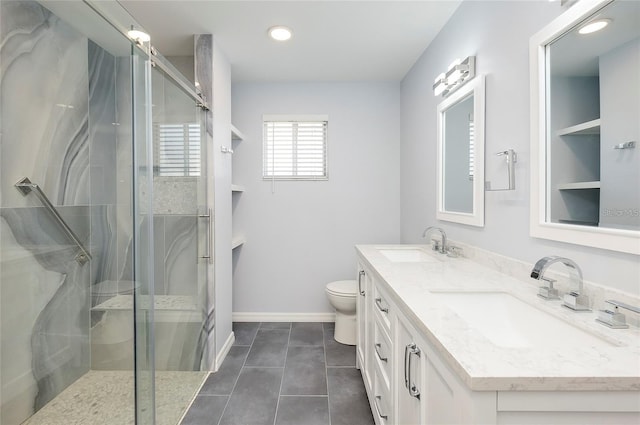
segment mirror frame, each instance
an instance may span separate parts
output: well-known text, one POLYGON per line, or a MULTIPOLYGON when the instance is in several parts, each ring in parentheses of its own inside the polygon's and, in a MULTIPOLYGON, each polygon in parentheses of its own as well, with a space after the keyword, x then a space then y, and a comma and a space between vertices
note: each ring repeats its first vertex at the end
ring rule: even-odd
POLYGON ((476 77, 454 92, 437 106, 437 202, 436 219, 453 222, 480 227, 484 227, 484 183, 485 119, 485 84, 483 75, 476 75, 476 77), (444 145, 446 141, 444 131, 444 115, 446 111, 469 95, 473 95, 474 125, 474 166, 473 195, 473 213, 448 211, 444 209, 444 195, 445 195, 443 174, 444 168, 444 145))
POLYGON ((549 184, 547 180, 548 168, 546 159, 548 146, 547 133, 547 103, 548 89, 546 85, 546 79, 549 72, 549 63, 545 47, 583 21, 615 0, 582 0, 574 5, 533 36, 530 40, 530 153, 531 157, 530 178, 530 235, 537 238, 546 239, 640 255, 640 231, 609 228, 602 228, 569 224, 547 222, 549 184))

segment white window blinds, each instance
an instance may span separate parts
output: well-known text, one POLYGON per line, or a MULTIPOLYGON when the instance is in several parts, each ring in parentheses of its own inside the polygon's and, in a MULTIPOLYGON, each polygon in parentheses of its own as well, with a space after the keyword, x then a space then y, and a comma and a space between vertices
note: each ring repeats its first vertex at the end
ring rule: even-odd
POLYGON ((201 129, 199 124, 195 123, 183 123, 178 124, 158 124, 154 125, 154 162, 155 174, 159 176, 200 176, 201 166, 201 145, 201 129))
POLYGON ((328 120, 284 120, 264 119, 263 148, 263 179, 278 179, 321 180, 327 179, 327 134, 328 120))

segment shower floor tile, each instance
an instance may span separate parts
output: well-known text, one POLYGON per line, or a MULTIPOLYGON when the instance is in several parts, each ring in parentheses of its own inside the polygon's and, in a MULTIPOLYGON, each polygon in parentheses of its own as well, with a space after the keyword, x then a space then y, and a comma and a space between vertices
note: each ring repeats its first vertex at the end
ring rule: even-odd
MULTIPOLYGON (((89 371, 61 393, 53 400, 26 421, 22 425, 67 425, 71 424, 94 425, 134 425, 134 381, 132 371, 89 371)), ((156 381, 156 425, 173 425, 177 424, 204 380, 207 372, 167 371, 158 371, 155 376, 156 381)))

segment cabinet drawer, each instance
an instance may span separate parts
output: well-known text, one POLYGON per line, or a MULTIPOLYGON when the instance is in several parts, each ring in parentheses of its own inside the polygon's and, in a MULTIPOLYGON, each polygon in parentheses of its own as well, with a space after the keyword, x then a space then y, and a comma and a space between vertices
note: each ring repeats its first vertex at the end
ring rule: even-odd
POLYGON ((373 308, 376 314, 388 335, 390 335, 391 319, 390 321, 391 307, 388 296, 376 285, 374 288, 373 308))
POLYGON ((374 377, 373 394, 374 392, 373 407, 373 414, 376 420, 376 423, 381 425, 392 424, 394 423, 392 416, 392 405, 391 392, 383 377, 383 373, 380 368, 378 363, 376 363, 374 377))
POLYGON ((371 342, 372 356, 378 364, 383 379, 388 390, 390 387, 392 366, 393 362, 392 356, 393 351, 391 342, 387 333, 382 326, 380 318, 376 317, 374 326, 373 341, 371 342))

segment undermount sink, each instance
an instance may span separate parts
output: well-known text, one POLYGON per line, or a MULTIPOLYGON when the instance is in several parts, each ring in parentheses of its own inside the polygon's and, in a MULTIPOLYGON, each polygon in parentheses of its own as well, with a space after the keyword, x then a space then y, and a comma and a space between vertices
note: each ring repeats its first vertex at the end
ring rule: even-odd
POLYGON ((467 323, 472 328, 478 331, 494 344, 501 347, 518 348, 534 347, 539 348, 564 346, 569 345, 577 347, 610 346, 614 345, 606 340, 569 324, 564 321, 536 308, 505 292, 435 292, 431 293, 467 323))
POLYGON ((419 248, 383 248, 377 249, 381 254, 391 262, 430 262, 437 261, 434 257, 428 254, 423 250, 419 248))

